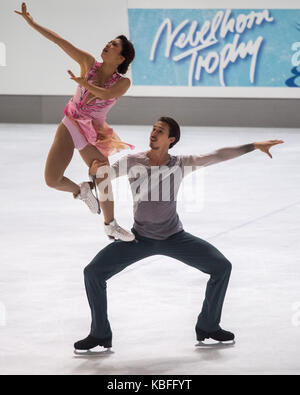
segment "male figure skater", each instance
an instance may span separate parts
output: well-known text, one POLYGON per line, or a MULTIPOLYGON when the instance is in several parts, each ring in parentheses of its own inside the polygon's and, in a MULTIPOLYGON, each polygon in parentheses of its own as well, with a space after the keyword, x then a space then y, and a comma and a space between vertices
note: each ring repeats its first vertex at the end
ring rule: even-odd
MULTIPOLYGON (((229 341, 234 339, 234 334, 221 328, 220 324, 222 308, 231 272, 231 263, 220 251, 208 242, 185 231, 176 211, 176 197, 181 181, 186 169, 193 171, 202 166, 207 166, 237 157, 254 150, 259 149, 272 157, 268 150, 274 145, 284 142, 280 140, 271 140, 224 148, 202 155, 193 155, 171 156, 168 151, 180 140, 180 128, 176 121, 168 117, 161 117, 154 125, 150 135, 150 150, 125 156, 112 165, 111 178, 127 174, 129 179, 134 199, 134 224, 132 230, 136 239, 131 242, 116 240, 102 249, 84 270, 85 284, 92 317, 91 331, 88 337, 74 344, 75 350, 89 350, 99 345, 109 349, 112 345, 112 333, 107 315, 106 281, 114 275, 133 263, 152 255, 165 255, 177 259, 210 275, 206 290, 205 299, 195 327, 197 340, 202 341, 209 338, 219 341, 229 341)), ((91 174, 101 178, 99 172, 104 170, 96 160, 91 167, 91 174)))

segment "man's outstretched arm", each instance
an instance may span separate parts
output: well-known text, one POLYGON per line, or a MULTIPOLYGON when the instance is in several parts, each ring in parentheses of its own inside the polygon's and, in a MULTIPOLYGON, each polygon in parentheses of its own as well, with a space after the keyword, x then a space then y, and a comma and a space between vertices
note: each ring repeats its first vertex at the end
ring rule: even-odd
POLYGON ((182 164, 185 166, 195 166, 195 168, 199 166, 207 166, 231 159, 233 159, 256 149, 260 149, 261 151, 266 153, 272 158, 271 154, 269 153, 269 149, 274 145, 283 143, 283 140, 269 140, 262 142, 257 142, 231 147, 221 148, 217 150, 210 153, 199 155, 185 155, 181 156, 182 160, 182 164))

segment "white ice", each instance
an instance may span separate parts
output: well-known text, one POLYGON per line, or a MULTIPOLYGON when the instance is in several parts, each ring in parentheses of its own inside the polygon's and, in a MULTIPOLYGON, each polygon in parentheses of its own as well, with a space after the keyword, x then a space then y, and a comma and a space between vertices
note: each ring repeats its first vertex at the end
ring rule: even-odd
MULTIPOLYGON (((271 148, 273 159, 257 150, 235 159, 212 166, 197 174, 201 186, 197 202, 188 202, 188 198, 195 193, 191 180, 184 181, 186 202, 180 202, 178 210, 185 230, 212 243, 232 262, 233 270, 224 306, 221 326, 236 334, 236 345, 229 347, 195 347, 196 341, 194 327, 201 308, 208 276, 176 260, 160 256, 154 256, 134 264, 108 281, 108 295, 109 317, 113 333, 113 352, 95 356, 77 356, 73 354, 73 343, 89 334, 90 314, 83 282, 83 269, 99 251, 110 242, 103 233, 102 216, 92 215, 82 202, 74 200, 71 194, 56 191, 46 186, 43 177, 45 159, 56 129, 56 125, 1 124, 0 128, 1 218, 0 228, 1 252, 0 295, 0 374, 200 374, 300 374, 300 368, 300 142, 299 131, 291 129, 182 128, 182 140, 169 152, 175 154, 201 154, 218 148, 271 139, 283 139, 285 143, 271 148)), ((132 223, 132 199, 123 197, 129 192, 128 182, 124 177, 119 184, 114 184, 116 200, 116 217, 120 224, 130 229, 132 223)), ((147 150, 150 126, 114 126, 123 140, 136 145, 135 152, 147 150)), ((77 183, 87 179, 87 168, 76 151, 66 174, 77 183)), ((113 161, 127 152, 110 157, 113 161)))

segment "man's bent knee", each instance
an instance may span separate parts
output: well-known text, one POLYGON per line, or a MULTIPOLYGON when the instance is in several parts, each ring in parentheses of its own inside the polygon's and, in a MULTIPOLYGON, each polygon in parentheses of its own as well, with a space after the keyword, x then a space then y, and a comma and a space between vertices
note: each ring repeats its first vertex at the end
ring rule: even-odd
POLYGON ((93 266, 94 265, 91 264, 87 265, 84 269, 84 277, 86 278, 94 276, 94 271, 93 266))
POLYGON ((88 279, 96 278, 99 279, 99 276, 102 280, 106 280, 103 272, 99 266, 99 261, 96 269, 96 265, 92 262, 84 268, 84 277, 88 279))
POLYGON ((226 274, 230 275, 232 269, 232 265, 230 261, 225 258, 223 259, 218 259, 215 263, 213 271, 212 269, 212 274, 218 275, 222 275, 226 274))
POLYGON ((226 259, 225 258, 222 262, 222 267, 223 271, 229 274, 230 274, 232 269, 232 265, 230 261, 226 259))

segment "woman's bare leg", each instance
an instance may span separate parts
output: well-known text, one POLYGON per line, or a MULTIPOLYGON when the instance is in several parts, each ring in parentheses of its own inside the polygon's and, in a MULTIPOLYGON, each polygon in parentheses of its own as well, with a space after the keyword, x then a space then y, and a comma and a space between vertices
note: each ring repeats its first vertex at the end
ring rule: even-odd
POLYGON ((63 175, 73 156, 74 148, 73 141, 69 132, 63 123, 60 123, 57 130, 54 140, 47 157, 45 168, 45 178, 46 184, 50 187, 63 191, 71 192, 76 196, 80 191, 79 186, 63 175))
MULTIPOLYGON (((105 224, 107 225, 114 220, 114 205, 112 189, 111 182, 107 174, 102 178, 96 178, 97 185, 105 180, 105 184, 107 185, 104 189, 104 194, 99 191, 100 199, 100 203, 101 209, 103 213, 105 224)), ((109 162, 107 157, 106 157, 97 150, 97 148, 90 144, 83 149, 79 152, 81 156, 89 168, 91 167, 92 163, 96 160, 100 162, 102 166, 109 166, 109 162)))

